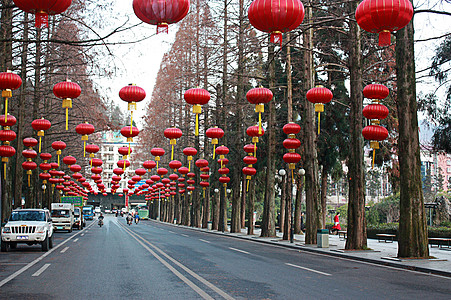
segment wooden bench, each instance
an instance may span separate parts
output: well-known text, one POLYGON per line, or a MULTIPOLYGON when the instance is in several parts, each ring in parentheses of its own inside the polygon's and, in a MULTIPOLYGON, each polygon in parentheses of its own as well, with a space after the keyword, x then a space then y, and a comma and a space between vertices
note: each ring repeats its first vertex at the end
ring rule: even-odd
POLYGON ((439 248, 445 247, 450 248, 451 244, 451 238, 428 238, 429 242, 429 243, 431 246, 432 249, 433 245, 437 245, 438 249, 439 248))
POLYGON ((343 239, 346 239, 347 235, 347 231, 338 231, 338 234, 339 238, 343 237, 343 239))
POLYGON ((393 234, 376 234, 377 238, 378 238, 378 242, 381 242, 382 240, 387 243, 393 243, 394 239, 397 236, 393 234))

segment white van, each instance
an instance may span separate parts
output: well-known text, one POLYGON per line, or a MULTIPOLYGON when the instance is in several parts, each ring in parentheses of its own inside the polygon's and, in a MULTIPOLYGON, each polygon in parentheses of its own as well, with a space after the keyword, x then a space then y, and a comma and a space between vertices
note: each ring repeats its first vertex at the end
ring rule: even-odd
POLYGON ((71 233, 73 228, 74 222, 74 204, 70 203, 51 203, 51 215, 53 223, 54 230, 66 230, 71 233))

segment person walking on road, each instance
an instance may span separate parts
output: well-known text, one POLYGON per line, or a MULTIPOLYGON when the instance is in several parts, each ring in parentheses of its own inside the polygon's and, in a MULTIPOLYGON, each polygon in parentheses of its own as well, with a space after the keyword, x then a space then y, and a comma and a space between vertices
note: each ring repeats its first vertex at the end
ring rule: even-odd
POLYGON ((339 218, 340 214, 341 213, 337 212, 334 218, 334 224, 332 228, 332 231, 335 231, 337 234, 341 229, 341 225, 340 227, 339 218))

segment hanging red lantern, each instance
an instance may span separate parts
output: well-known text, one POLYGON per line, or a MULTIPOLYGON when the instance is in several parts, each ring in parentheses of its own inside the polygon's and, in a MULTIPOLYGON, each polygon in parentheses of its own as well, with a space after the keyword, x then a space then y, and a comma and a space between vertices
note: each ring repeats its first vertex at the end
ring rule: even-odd
POLYGON ((154 161, 148 160, 149 161, 145 161, 143 164, 143 167, 149 171, 149 172, 154 168, 156 167, 156 163, 154 161))
POLYGON ((206 136, 212 139, 210 143, 214 146, 213 151, 213 159, 215 159, 215 148, 218 143, 218 139, 223 137, 224 135, 224 131, 216 126, 206 130, 206 136))
POLYGON ((81 171, 81 169, 82 169, 80 165, 76 164, 74 164, 69 167, 71 171, 76 173, 81 171))
POLYGON ((62 103, 62 107, 65 108, 66 112, 66 130, 68 130, 68 109, 73 107, 72 106, 72 99, 74 99, 80 96, 81 92, 81 87, 76 83, 75 83, 68 80, 58 83, 53 87, 53 91, 54 95, 58 98, 63 99, 62 103))
POLYGON ((243 147, 243 148, 246 153, 250 154, 254 154, 257 150, 257 146, 254 144, 248 144, 243 147))
POLYGON ((376 99, 381 100, 387 98, 389 94, 389 89, 385 86, 381 84, 370 84, 366 86, 365 86, 363 90, 363 94, 365 98, 372 99, 376 99))
POLYGON ((288 32, 297 28, 302 23, 305 14, 303 5, 300 0, 254 0, 251 4, 248 11, 248 18, 253 27, 264 32, 271 33, 270 40, 273 43, 279 43, 282 47, 282 33, 288 32))
POLYGON ((119 147, 118 149, 118 153, 121 154, 123 159, 127 159, 128 155, 129 155, 133 152, 131 148, 127 147, 119 147))
POLYGON ((67 10, 71 4, 72 0, 41 0, 37 1, 29 0, 13 0, 15 5, 20 9, 28 13, 35 14, 35 27, 39 28, 44 27, 48 27, 48 15, 53 15, 60 14, 67 10))
POLYGON ((7 122, 8 110, 7 111, 8 105, 8 99, 12 97, 12 90, 16 90, 17 89, 21 86, 22 82, 22 80, 19 75, 15 74, 8 70, 9 71, 0 73, 0 90, 2 90, 2 97, 5 98, 5 109, 4 120, 5 124, 7 122))
POLYGON ((176 140, 182 136, 182 131, 178 128, 172 127, 164 130, 164 136, 169 139, 170 139, 170 144, 172 147, 171 156, 171 160, 175 159, 174 158, 174 147, 176 144, 176 140))
POLYGON ((367 118, 371 120, 373 120, 377 123, 379 123, 378 121, 382 119, 384 119, 388 116, 389 112, 388 108, 385 105, 381 104, 369 104, 363 109, 362 114, 367 118))
POLYGON ((252 137, 252 143, 254 143, 254 155, 256 158, 256 153, 257 147, 256 145, 259 141, 259 137, 263 136, 265 131, 264 130, 263 128, 259 128, 259 126, 251 126, 247 128, 246 133, 248 136, 252 137))
POLYGON ((379 141, 385 140, 388 136, 388 131, 386 128, 379 125, 370 125, 363 128, 362 133, 365 139, 370 140, 370 146, 373 150, 372 168, 373 167, 374 169, 375 154, 375 150, 380 149, 379 145, 379 141))
POLYGON ((119 97, 124 101, 128 103, 128 109, 131 113, 130 129, 133 125, 133 110, 136 110, 136 102, 139 102, 143 100, 146 96, 145 90, 140 87, 139 87, 134 84, 130 84, 127 86, 122 88, 119 92, 119 97))
POLYGON ((58 159, 58 167, 60 164, 60 156, 62 152, 62 150, 66 148, 66 143, 65 143, 62 141, 56 141, 52 143, 52 148, 57 151, 56 152, 58 159))
POLYGON ((97 167, 102 166, 103 162, 101 159, 94 158, 93 160, 92 158, 91 164, 92 162, 92 166, 97 167))
POLYGON ((90 164, 92 168, 92 160, 94 157, 96 152, 97 153, 100 149, 100 147, 94 144, 89 144, 85 146, 85 151, 89 153, 90 160, 90 164))
POLYGON ((153 25, 157 25, 157 34, 164 32, 168 34, 168 25, 176 23, 183 19, 187 14, 189 10, 190 4, 190 0, 167 0, 163 1, 159 0, 133 0, 133 9, 136 16, 141 20, 146 23, 153 25))
POLYGON ((294 170, 297 164, 301 159, 300 154, 294 152, 301 146, 301 142, 296 138, 295 134, 299 133, 301 129, 299 125, 291 122, 287 124, 283 127, 284 133, 288 135, 288 138, 283 141, 283 145, 289 152, 284 155, 283 158, 284 161, 289 164, 289 168, 292 174, 292 183, 294 184, 294 170))
POLYGON ((332 92, 328 89, 324 87, 320 86, 319 86, 309 90, 306 95, 307 100, 310 102, 315 104, 315 110, 318 114, 318 135, 320 132, 320 118, 321 112, 324 112, 324 103, 328 103, 332 100, 333 96, 332 92))
POLYGON ((208 165, 208 161, 204 159, 198 159, 195 163, 195 165, 199 168, 207 167, 208 165))
POLYGON ((191 88, 184 93, 184 98, 187 103, 193 105, 193 111, 196 115, 195 132, 195 136, 199 136, 199 120, 198 115, 202 112, 202 108, 201 105, 203 105, 207 104, 211 97, 210 93, 207 90, 199 88, 191 88))
POLYGON ((6 165, 9 160, 9 157, 12 157, 16 152, 15 148, 11 146, 7 145, 1 145, 0 148, 0 156, 2 157, 2 161, 4 164, 4 179, 6 179, 6 165))
POLYGON ((189 169, 185 167, 182 167, 178 169, 178 172, 184 176, 185 175, 189 173, 190 171, 189 169))
POLYGON ((258 161, 256 157, 250 156, 246 156, 243 158, 243 162, 248 165, 252 165, 257 163, 257 161, 258 161))
POLYGON ((41 151, 41 139, 44 135, 44 131, 50 129, 51 125, 51 123, 50 121, 43 118, 39 119, 33 120, 31 124, 33 129, 37 131, 38 132, 37 134, 39 138, 39 154, 41 151))
POLYGON ((26 160, 22 165, 23 169, 27 171, 26 173, 28 176, 28 185, 30 188, 30 177, 32 173, 32 169, 33 170, 37 168, 37 164, 35 162, 26 160))
POLYGON ((182 163, 180 161, 174 160, 170 162, 169 163, 169 167, 174 170, 175 173, 182 165, 182 163))
POLYGON ((10 142, 16 139, 16 133, 14 131, 10 130, 0 130, 0 141, 6 142, 4 143, 7 145, 9 145, 10 142))
POLYGON ((14 116, 10 115, 7 115, 6 119, 5 116, 5 115, 0 115, 0 126, 2 126, 4 130, 10 130, 10 126, 11 127, 16 124, 17 120, 14 116))
POLYGON ((70 167, 72 165, 76 163, 76 158, 72 156, 67 156, 63 158, 63 163, 64 163, 70 167))
POLYGON ((155 155, 156 166, 158 170, 158 166, 160 159, 160 157, 164 155, 165 154, 165 150, 161 148, 153 148, 151 149, 151 153, 154 157, 155 155))
POLYGON ((120 175, 124 174, 124 170, 121 168, 114 168, 113 171, 114 174, 118 176, 122 176, 120 175))
POLYGON ((135 170, 135 174, 138 176, 142 176, 146 174, 147 171, 145 170, 147 169, 139 168, 135 170))
POLYGON ((91 172, 94 174, 101 174, 103 170, 101 167, 93 167, 92 169, 91 167, 91 172))
POLYGON ((160 179, 160 176, 156 175, 152 175, 151 178, 152 181, 156 182, 160 181, 161 177, 160 179))
POLYGON ((192 147, 186 147, 188 148, 184 148, 183 151, 183 152, 185 156, 186 154, 189 165, 188 170, 190 171, 191 162, 193 159, 193 155, 194 157, 197 153, 197 149, 196 149, 192 147))
POLYGON ((229 152, 229 150, 226 146, 222 145, 223 146, 217 147, 215 152, 219 155, 219 157, 221 164, 221 169, 223 166, 223 161, 221 160, 225 159, 225 154, 226 156, 229 152))
POLYGON ((159 168, 158 167, 157 172, 160 176, 163 176, 167 174, 168 172, 169 171, 165 168, 159 168))
POLYGON ((361 28, 368 32, 377 33, 379 34, 379 46, 389 46, 391 42, 391 37, 390 33, 401 29, 409 23, 413 16, 413 8, 411 2, 408 0, 365 0, 359 4, 355 13, 355 17, 358 24, 361 28))
POLYGON ((86 142, 88 139, 88 135, 94 133, 95 129, 93 125, 88 123, 89 122, 85 122, 78 125, 77 125, 75 129, 78 134, 82 135, 81 140, 84 141, 84 158, 86 155, 86 142))
POLYGON ((248 91, 246 95, 247 100, 252 104, 255 104, 255 110, 259 115, 259 133, 261 133, 262 127, 262 119, 261 115, 264 111, 264 104, 265 104, 271 101, 273 97, 273 95, 272 91, 266 88, 261 87, 259 88, 254 88, 248 91))
POLYGON ((126 160, 119 160, 117 163, 117 165, 118 167, 123 169, 124 171, 125 169, 126 168, 130 166, 130 161, 126 160))
POLYGON ((38 143, 39 142, 35 139, 30 137, 26 138, 24 138, 23 141, 24 146, 30 149, 37 145, 38 143))

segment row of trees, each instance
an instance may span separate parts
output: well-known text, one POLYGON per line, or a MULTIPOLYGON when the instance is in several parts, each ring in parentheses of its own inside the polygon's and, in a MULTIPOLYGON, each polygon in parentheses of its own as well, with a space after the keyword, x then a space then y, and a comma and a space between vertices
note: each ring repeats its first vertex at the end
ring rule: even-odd
MULTIPOLYGON (((413 43, 413 22, 395 34, 395 46, 382 49, 375 46, 377 36, 361 32, 353 17, 358 2, 335 3, 312 1, 304 2, 307 15, 299 28, 284 36, 284 42, 281 48, 268 43, 268 36, 257 32, 250 25, 245 13, 250 1, 207 1, 197 0, 192 4, 191 13, 181 22, 172 49, 164 56, 147 111, 140 141, 141 153, 149 158, 149 148, 170 145, 163 135, 164 128, 175 126, 183 130, 184 135, 178 143, 176 158, 186 163, 186 159, 181 152, 184 147, 193 146, 201 151, 197 156, 209 159, 212 167, 211 190, 222 187, 218 181, 217 164, 211 157, 211 147, 204 131, 213 126, 220 126, 226 133, 220 143, 230 147, 231 193, 230 200, 232 206, 231 231, 238 232, 245 224, 246 214, 251 221, 254 201, 263 201, 262 236, 275 236, 275 176, 278 169, 286 167, 282 160, 284 135, 281 129, 287 122, 294 121, 302 125, 301 140, 302 167, 306 170, 305 178, 296 175, 297 194, 295 204, 296 229, 298 233, 301 202, 301 191, 305 188, 306 202, 306 243, 316 243, 316 228, 325 227, 327 179, 343 177, 342 162, 346 162, 348 169, 347 177, 349 188, 348 232, 347 249, 366 249, 364 154, 364 142, 360 134, 365 122, 362 118, 363 101, 362 90, 365 85, 374 82, 383 83, 391 89, 391 96, 383 103, 390 107, 391 115, 385 124, 390 132, 390 139, 376 155, 376 165, 386 163, 393 189, 401 192, 400 242, 399 256, 428 257, 426 225, 421 184, 413 43), (240 149, 251 140, 245 133, 248 126, 254 125, 257 119, 252 106, 245 100, 245 93, 251 88, 261 85, 269 87, 275 95, 264 113, 265 135, 259 139, 257 173, 246 193, 244 176, 241 172, 245 153, 240 149), (182 95, 187 89, 198 86, 209 90, 213 98, 203 109, 200 138, 193 135, 193 116, 182 95), (316 134, 316 120, 312 105, 304 99, 307 90, 320 84, 330 88, 334 94, 334 101, 326 106, 326 112, 322 116, 320 136, 316 134)), ((284 238, 288 237, 291 220, 291 174, 283 180, 281 198, 281 223, 285 225, 284 238)), ((192 194, 193 219, 184 221, 193 226, 202 226, 201 217, 208 218, 208 194, 204 199, 199 191, 192 194)))

